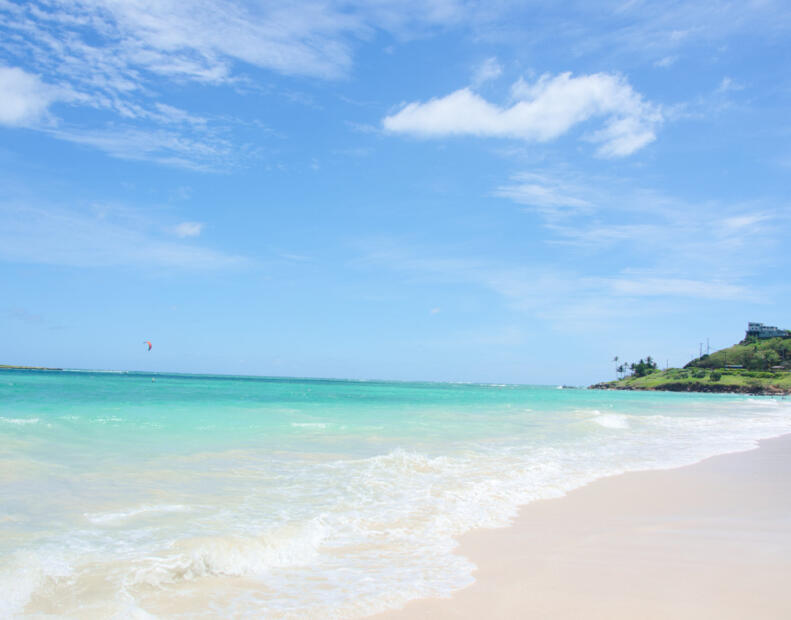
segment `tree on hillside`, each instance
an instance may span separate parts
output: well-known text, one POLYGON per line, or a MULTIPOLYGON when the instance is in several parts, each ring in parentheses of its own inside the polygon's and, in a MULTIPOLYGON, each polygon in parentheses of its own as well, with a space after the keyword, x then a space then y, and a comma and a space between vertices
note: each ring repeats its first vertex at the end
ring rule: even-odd
POLYGON ((645 359, 641 359, 636 363, 631 363, 629 366, 633 376, 642 377, 657 370, 657 364, 650 355, 645 359))

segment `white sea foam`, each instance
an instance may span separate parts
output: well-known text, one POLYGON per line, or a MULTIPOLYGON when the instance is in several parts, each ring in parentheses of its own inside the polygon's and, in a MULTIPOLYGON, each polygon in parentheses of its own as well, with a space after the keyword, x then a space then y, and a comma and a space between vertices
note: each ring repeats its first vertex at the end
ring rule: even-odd
POLYGON ((630 416, 618 414, 600 414, 593 417, 592 421, 603 427, 613 429, 628 429, 630 426, 630 416))
POLYGON ((0 422, 17 425, 36 424, 40 422, 40 420, 38 417, 34 418, 12 418, 0 417, 0 422))
POLYGON ((6 558, 0 571, 0 618, 13 618, 21 613, 33 594, 48 581, 70 575, 72 571, 72 566, 61 553, 50 549, 46 551, 34 551, 20 550, 15 552, 6 558))
POLYGON ((611 429, 626 429, 630 428, 632 417, 626 414, 610 413, 604 413, 598 409, 583 409, 574 411, 576 415, 586 420, 604 428, 611 429))
POLYGON ((786 401, 773 398, 749 398, 744 401, 752 406, 756 405, 764 407, 778 407, 786 404, 786 401))
POLYGON ((133 599, 129 596, 129 600, 124 600, 119 603, 117 611, 111 616, 112 620, 156 620, 157 616, 151 614, 139 607, 133 599))
POLYGON ((180 540, 165 554, 147 558, 131 574, 126 586, 145 584, 155 586, 193 580, 208 576, 261 576, 274 568, 309 566, 317 558, 319 545, 326 536, 326 529, 318 518, 303 524, 289 524, 257 537, 219 536, 180 540))
POLYGON ((124 511, 101 513, 84 513, 85 518, 92 523, 99 525, 107 525, 116 524, 141 515, 147 515, 156 513, 190 512, 193 508, 183 505, 178 504, 174 505, 154 505, 150 506, 144 505, 124 511))
MULTIPOLYGON (((198 588, 216 578, 241 578, 261 583, 261 593, 238 601, 232 615, 304 616, 357 617, 400 605, 417 596, 443 596, 471 582, 474 566, 454 552, 456 536, 472 528, 508 525, 520 505, 539 499, 556 497, 598 478, 628 471, 684 466, 716 454, 750 449, 758 439, 791 432, 791 403, 759 399, 712 402, 679 401, 678 410, 668 405, 653 412, 646 406, 635 412, 596 401, 594 407, 549 414, 519 408, 525 420, 543 419, 546 427, 559 434, 569 423, 575 431, 567 436, 501 438, 496 442, 423 443, 400 448, 389 442, 378 455, 341 454, 319 459, 275 457, 255 451, 217 452, 208 468, 206 459, 177 461, 211 506, 191 511, 186 503, 139 503, 120 510, 85 513, 90 529, 77 529, 61 542, 64 548, 76 548, 95 561, 79 568, 111 574, 121 590, 132 592, 142 613, 147 592, 171 595, 180 587, 198 588), (139 518, 147 518, 148 530, 141 531, 139 518)), ((67 570, 57 566, 36 569, 15 594, 16 610, 51 575, 67 570)), ((330 433, 303 433, 308 442, 328 440, 330 433)), ((323 428, 326 423, 294 421, 296 428, 323 428)))

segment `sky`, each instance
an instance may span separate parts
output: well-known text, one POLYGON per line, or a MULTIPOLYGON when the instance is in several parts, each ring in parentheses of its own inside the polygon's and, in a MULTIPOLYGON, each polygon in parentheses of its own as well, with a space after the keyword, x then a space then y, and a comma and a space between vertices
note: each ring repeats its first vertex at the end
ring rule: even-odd
POLYGON ((613 357, 631 362, 650 354, 663 366, 684 364, 709 344, 713 351, 741 340, 748 320, 791 328, 791 190, 791 12, 785 0, 617 1, 330 0, 301 2, 223 0, 0 0, 0 363, 65 367, 337 378, 584 384, 615 377, 613 357))

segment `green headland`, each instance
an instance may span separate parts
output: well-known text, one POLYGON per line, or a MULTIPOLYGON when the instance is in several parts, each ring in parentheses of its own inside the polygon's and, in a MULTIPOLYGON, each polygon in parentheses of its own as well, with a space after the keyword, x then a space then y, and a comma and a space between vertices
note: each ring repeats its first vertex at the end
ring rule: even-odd
MULTIPOLYGON (((760 394, 791 394, 791 331, 771 328, 776 331, 762 332, 748 329, 745 339, 732 346, 692 360, 683 367, 660 370, 650 356, 633 364, 622 363, 616 367, 616 373, 622 376, 618 379, 589 386, 594 389, 683 391, 698 392, 730 392, 760 394)), ((750 327, 762 324, 751 323, 750 327)))

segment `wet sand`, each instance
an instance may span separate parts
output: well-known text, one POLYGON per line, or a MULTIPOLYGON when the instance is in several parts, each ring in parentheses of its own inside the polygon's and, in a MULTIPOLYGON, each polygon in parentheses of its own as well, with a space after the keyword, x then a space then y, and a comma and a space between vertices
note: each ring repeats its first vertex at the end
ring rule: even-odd
POLYGON ((449 598, 414 601, 401 610, 377 616, 388 619, 482 619, 542 618, 565 619, 791 619, 791 435, 762 442, 757 450, 715 457, 692 466, 671 470, 632 473, 600 480, 558 499, 537 502, 524 507, 512 527, 495 530, 478 530, 461 537, 458 552, 476 562, 475 583, 449 598))

